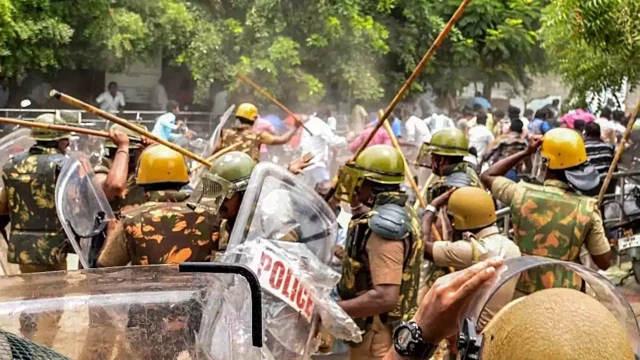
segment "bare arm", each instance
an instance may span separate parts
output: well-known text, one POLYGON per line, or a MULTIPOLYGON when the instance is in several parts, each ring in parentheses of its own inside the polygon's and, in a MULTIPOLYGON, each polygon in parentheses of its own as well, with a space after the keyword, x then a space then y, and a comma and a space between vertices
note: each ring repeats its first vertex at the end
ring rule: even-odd
POLYGON ((365 293, 353 299, 349 300, 340 301, 339 304, 347 314, 353 318, 365 318, 382 314, 392 311, 396 307, 399 298, 400 286, 396 285, 384 284, 386 285, 377 285, 365 293))
POLYGON ((292 138, 295 134, 299 128, 298 122, 296 126, 290 129, 285 133, 281 135, 272 135, 266 132, 262 132, 261 135, 262 140, 265 144, 272 145, 282 145, 288 143, 292 138))
POLYGON ((126 134, 119 132, 110 131, 110 136, 115 145, 117 143, 117 151, 110 170, 103 184, 103 189, 108 200, 111 200, 117 198, 126 190, 127 186, 129 156, 129 140, 126 134))
POLYGON ((608 269, 611 265, 612 257, 612 252, 610 251, 606 253, 601 255, 592 255, 592 259, 599 269, 603 270, 603 271, 608 269))
POLYGON ((435 222, 436 216, 435 214, 429 211, 426 211, 423 217, 422 222, 423 233, 424 251, 424 258, 430 261, 433 261, 433 248, 434 244, 431 240, 431 232, 432 224, 435 222))
POLYGON ((101 252, 98 259, 97 264, 98 267, 103 267, 124 266, 128 264, 130 260, 123 223, 119 221, 115 226, 110 225, 104 247, 101 252))
POLYGON ((542 140, 537 140, 531 142, 526 150, 517 153, 495 163, 486 171, 481 174, 481 181, 487 189, 491 189, 494 181, 498 177, 503 176, 511 169, 537 151, 537 150, 542 144, 542 140))

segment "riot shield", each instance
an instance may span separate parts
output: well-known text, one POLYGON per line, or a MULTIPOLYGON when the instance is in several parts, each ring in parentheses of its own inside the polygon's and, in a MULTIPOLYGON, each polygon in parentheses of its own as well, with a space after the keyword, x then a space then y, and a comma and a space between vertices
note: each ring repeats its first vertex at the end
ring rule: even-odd
POLYGON ((85 154, 76 153, 64 164, 58 179, 55 196, 57 214, 70 242, 79 258, 82 266, 87 269, 95 266, 95 262, 105 239, 106 228, 109 222, 116 219, 105 195, 93 172, 93 168, 85 154))
POLYGON ((210 139, 209 144, 210 153, 206 155, 207 157, 212 155, 212 154, 215 149, 216 144, 221 135, 221 132, 229 118, 230 118, 235 108, 235 105, 231 105, 220 118, 220 122, 214 131, 210 139))
MULTIPOLYGON (((0 138, 0 166, 3 167, 9 160, 13 156, 28 150, 31 146, 35 145, 35 140, 32 139, 30 129, 21 128, 12 132, 4 137, 0 138)), ((4 186, 1 179, 0 177, 0 186, 4 186)))
MULTIPOLYGON (((32 357, 14 357, 14 359, 59 359, 68 358, 82 360, 139 359, 181 359, 232 360, 249 359, 242 354, 250 351, 260 357, 262 330, 261 294, 255 274, 243 267, 224 264, 202 263, 186 263, 179 265, 124 267, 30 274, 0 278, 0 334, 13 338, 21 337, 34 343, 28 344, 32 357), (238 299, 250 299, 251 305, 240 317, 236 310, 238 299), (225 348, 228 358, 211 354, 212 343, 219 349, 225 348), (239 283, 233 288, 227 287, 230 282, 239 283), (61 356, 51 356, 54 350, 61 356), (216 332, 224 327, 225 333, 216 332)), ((0 345, 0 355, 6 350, 0 345)))
POLYGON ((330 296, 340 277, 329 265, 333 252, 337 231, 337 223, 334 213, 320 196, 283 168, 271 163, 260 163, 254 168, 222 261, 246 265, 257 274, 265 294, 263 302, 265 313, 265 337, 266 351, 276 359, 307 360, 317 347, 317 330, 321 319, 322 333, 329 332, 338 338, 356 342, 361 340, 358 327, 330 296))
POLYGON ((258 164, 253 171, 238 214, 233 230, 229 239, 229 249, 244 243, 258 239, 282 240, 305 244, 313 254, 325 264, 330 263, 337 234, 337 224, 334 212, 317 193, 288 171, 275 164, 263 162, 258 164))

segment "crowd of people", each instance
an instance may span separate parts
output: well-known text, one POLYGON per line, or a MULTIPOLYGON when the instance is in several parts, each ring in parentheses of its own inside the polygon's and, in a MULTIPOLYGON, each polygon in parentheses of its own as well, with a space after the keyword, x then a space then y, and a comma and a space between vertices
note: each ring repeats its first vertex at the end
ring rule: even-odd
MULTIPOLYGON (((530 268, 500 287, 485 305, 471 302, 485 284, 503 270, 505 261, 515 265, 518 259, 532 256, 578 264, 583 247, 599 269, 606 270, 611 264, 611 247, 595 197, 601 185, 600 174, 608 170, 621 121, 608 118, 605 110, 598 119, 573 113, 559 118, 556 101, 534 113, 510 107, 507 112, 490 109, 491 103, 477 94, 457 121, 437 112, 422 120, 403 109, 392 115, 389 128, 380 127, 365 148, 365 141, 376 128, 379 112, 370 113, 358 103, 342 137, 336 133, 341 121, 327 113, 302 116, 281 133, 261 126, 258 107, 247 103, 237 106, 233 127, 223 129, 214 151, 235 148, 214 160, 193 193, 185 190, 190 172, 183 155, 162 145, 128 141, 132 133, 118 126, 111 127, 107 154, 95 168, 99 183, 119 220, 107 228, 105 244, 92 263, 97 267, 134 266, 213 261, 225 248, 225 241, 234 226, 254 167, 264 158, 261 147, 287 144, 298 134, 301 152, 312 156, 296 157, 285 167, 321 195, 335 212, 347 211, 352 220, 342 227, 334 255, 339 260, 341 275, 336 296, 339 305, 363 331, 363 342, 349 345, 349 359, 424 359, 444 350, 454 358, 460 348, 462 359, 634 359, 634 346, 625 329, 604 306, 585 294, 589 287, 576 271, 559 264, 530 268), (427 207, 417 213, 404 186, 411 171, 406 164, 414 163, 433 175, 435 181, 421 182, 427 207), (335 149, 346 149, 352 154, 362 150, 354 161, 341 164, 333 184, 331 170, 335 149), (497 226, 496 205, 509 207, 514 229, 510 234, 497 226), (481 306, 477 321, 464 319, 468 306, 481 306), (394 145, 394 137, 413 150, 411 157, 394 145), (594 327, 606 329, 592 333, 594 327)), ((71 134, 47 130, 33 130, 36 145, 14 157, 3 167, 0 214, 11 216, 8 259, 26 273, 65 270, 68 248, 55 209, 55 188, 71 134)), ((179 126, 177 105, 169 101, 166 114, 159 118, 152 133, 170 140, 179 126)), ((45 114, 35 120, 42 123, 68 124, 62 115, 45 114)), ((24 320, 20 329, 28 339, 43 327, 24 320)), ((119 103, 118 94, 111 91, 104 104, 119 103)), ((295 233, 277 240, 297 241, 295 233)), ((55 337, 55 330, 48 329, 48 337, 55 337)))

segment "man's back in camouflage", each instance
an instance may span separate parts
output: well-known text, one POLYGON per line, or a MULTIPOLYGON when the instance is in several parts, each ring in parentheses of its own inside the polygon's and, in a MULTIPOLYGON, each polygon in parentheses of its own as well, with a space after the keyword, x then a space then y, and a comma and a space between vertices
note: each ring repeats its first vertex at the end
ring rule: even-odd
POLYGON ((166 192, 162 194, 152 192, 147 194, 149 201, 140 206, 123 213, 123 225, 132 264, 137 265, 179 263, 187 261, 194 262, 210 261, 219 249, 218 244, 220 233, 220 222, 218 217, 202 209, 196 208, 192 210, 186 205, 187 194, 166 192))
POLYGON ((3 192, 6 197, 11 219, 11 232, 9 242, 9 252, 8 257, 10 262, 28 265, 55 265, 62 262, 67 258, 63 246, 66 238, 58 218, 55 207, 55 189, 58 176, 66 158, 59 149, 40 146, 36 145, 26 152, 18 155, 9 161, 3 169, 3 181, 6 187, 3 192))

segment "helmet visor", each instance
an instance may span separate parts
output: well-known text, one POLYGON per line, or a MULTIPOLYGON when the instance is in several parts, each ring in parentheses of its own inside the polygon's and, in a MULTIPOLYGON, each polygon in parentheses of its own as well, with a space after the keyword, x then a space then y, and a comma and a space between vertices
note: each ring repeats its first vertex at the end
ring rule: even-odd
POLYGON ((420 149, 415 165, 418 167, 432 168, 432 148, 429 143, 423 143, 420 149))
POLYGON ((359 184, 360 180, 361 180, 362 170, 356 168, 350 164, 346 164, 341 170, 339 175, 338 182, 336 190, 335 197, 341 201, 351 203, 355 190, 359 184))
POLYGON ((220 177, 205 172, 202 176, 201 180, 194 190, 190 198, 191 202, 205 208, 212 213, 217 214, 225 198, 230 198, 235 192, 235 188, 232 183, 220 177))
POLYGON ((537 182, 542 183, 545 181, 546 175, 548 168, 549 159, 543 157, 539 149, 538 152, 533 156, 532 163, 532 170, 531 177, 537 181, 537 182))

